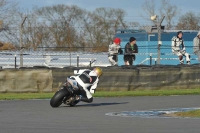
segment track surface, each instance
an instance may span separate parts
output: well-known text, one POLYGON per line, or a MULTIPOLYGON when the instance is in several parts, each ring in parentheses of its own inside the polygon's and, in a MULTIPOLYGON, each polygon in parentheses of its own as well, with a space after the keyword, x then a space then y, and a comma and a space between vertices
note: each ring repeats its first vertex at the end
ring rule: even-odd
POLYGON ((52 108, 49 104, 49 100, 24 100, 4 101, 0 101, 0 133, 200 133, 200 119, 196 119, 170 118, 146 118, 130 117, 108 116, 104 114, 111 112, 133 111, 176 108, 181 108, 200 107, 200 96, 198 95, 196 96, 180 96, 146 97, 133 97, 111 98, 94 98, 94 102, 90 104, 84 103, 80 103, 75 107, 70 107, 63 105, 58 108, 52 108))

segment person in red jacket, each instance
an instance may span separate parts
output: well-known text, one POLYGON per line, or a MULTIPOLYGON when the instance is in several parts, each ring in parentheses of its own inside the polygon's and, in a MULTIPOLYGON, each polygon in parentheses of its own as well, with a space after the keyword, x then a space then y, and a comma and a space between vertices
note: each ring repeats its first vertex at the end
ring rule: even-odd
POLYGON ((120 38, 115 38, 113 42, 113 44, 109 45, 108 53, 109 51, 108 56, 109 62, 110 62, 112 66, 117 66, 118 65, 117 61, 118 63, 118 54, 122 54, 123 52, 120 46, 121 40, 120 38))

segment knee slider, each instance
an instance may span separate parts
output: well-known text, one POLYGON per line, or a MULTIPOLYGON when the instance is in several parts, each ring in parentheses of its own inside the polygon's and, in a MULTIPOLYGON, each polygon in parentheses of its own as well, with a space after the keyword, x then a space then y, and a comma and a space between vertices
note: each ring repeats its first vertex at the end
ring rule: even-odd
POLYGON ((183 56, 179 56, 179 60, 182 60, 183 58, 183 56))
POLYGON ((92 103, 93 101, 93 97, 89 99, 88 98, 88 103, 92 103))

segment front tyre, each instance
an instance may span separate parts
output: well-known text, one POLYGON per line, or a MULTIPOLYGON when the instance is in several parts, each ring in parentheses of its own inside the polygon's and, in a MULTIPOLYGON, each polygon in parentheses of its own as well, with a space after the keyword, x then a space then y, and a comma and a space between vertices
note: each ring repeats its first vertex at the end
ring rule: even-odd
POLYGON ((59 107, 63 102, 63 100, 64 98, 69 96, 69 94, 68 90, 64 89, 60 89, 62 90, 57 91, 51 99, 50 101, 50 105, 53 107, 59 107))

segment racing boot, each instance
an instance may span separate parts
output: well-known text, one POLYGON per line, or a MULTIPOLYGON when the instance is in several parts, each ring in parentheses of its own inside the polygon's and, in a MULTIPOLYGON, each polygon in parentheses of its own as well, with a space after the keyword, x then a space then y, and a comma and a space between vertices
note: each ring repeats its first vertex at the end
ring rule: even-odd
POLYGON ((71 97, 64 102, 66 105, 69 105, 75 101, 75 98, 73 97, 71 97))
POLYGON ((81 95, 77 95, 73 98, 75 99, 68 105, 73 106, 74 106, 78 103, 79 103, 81 99, 81 95))

